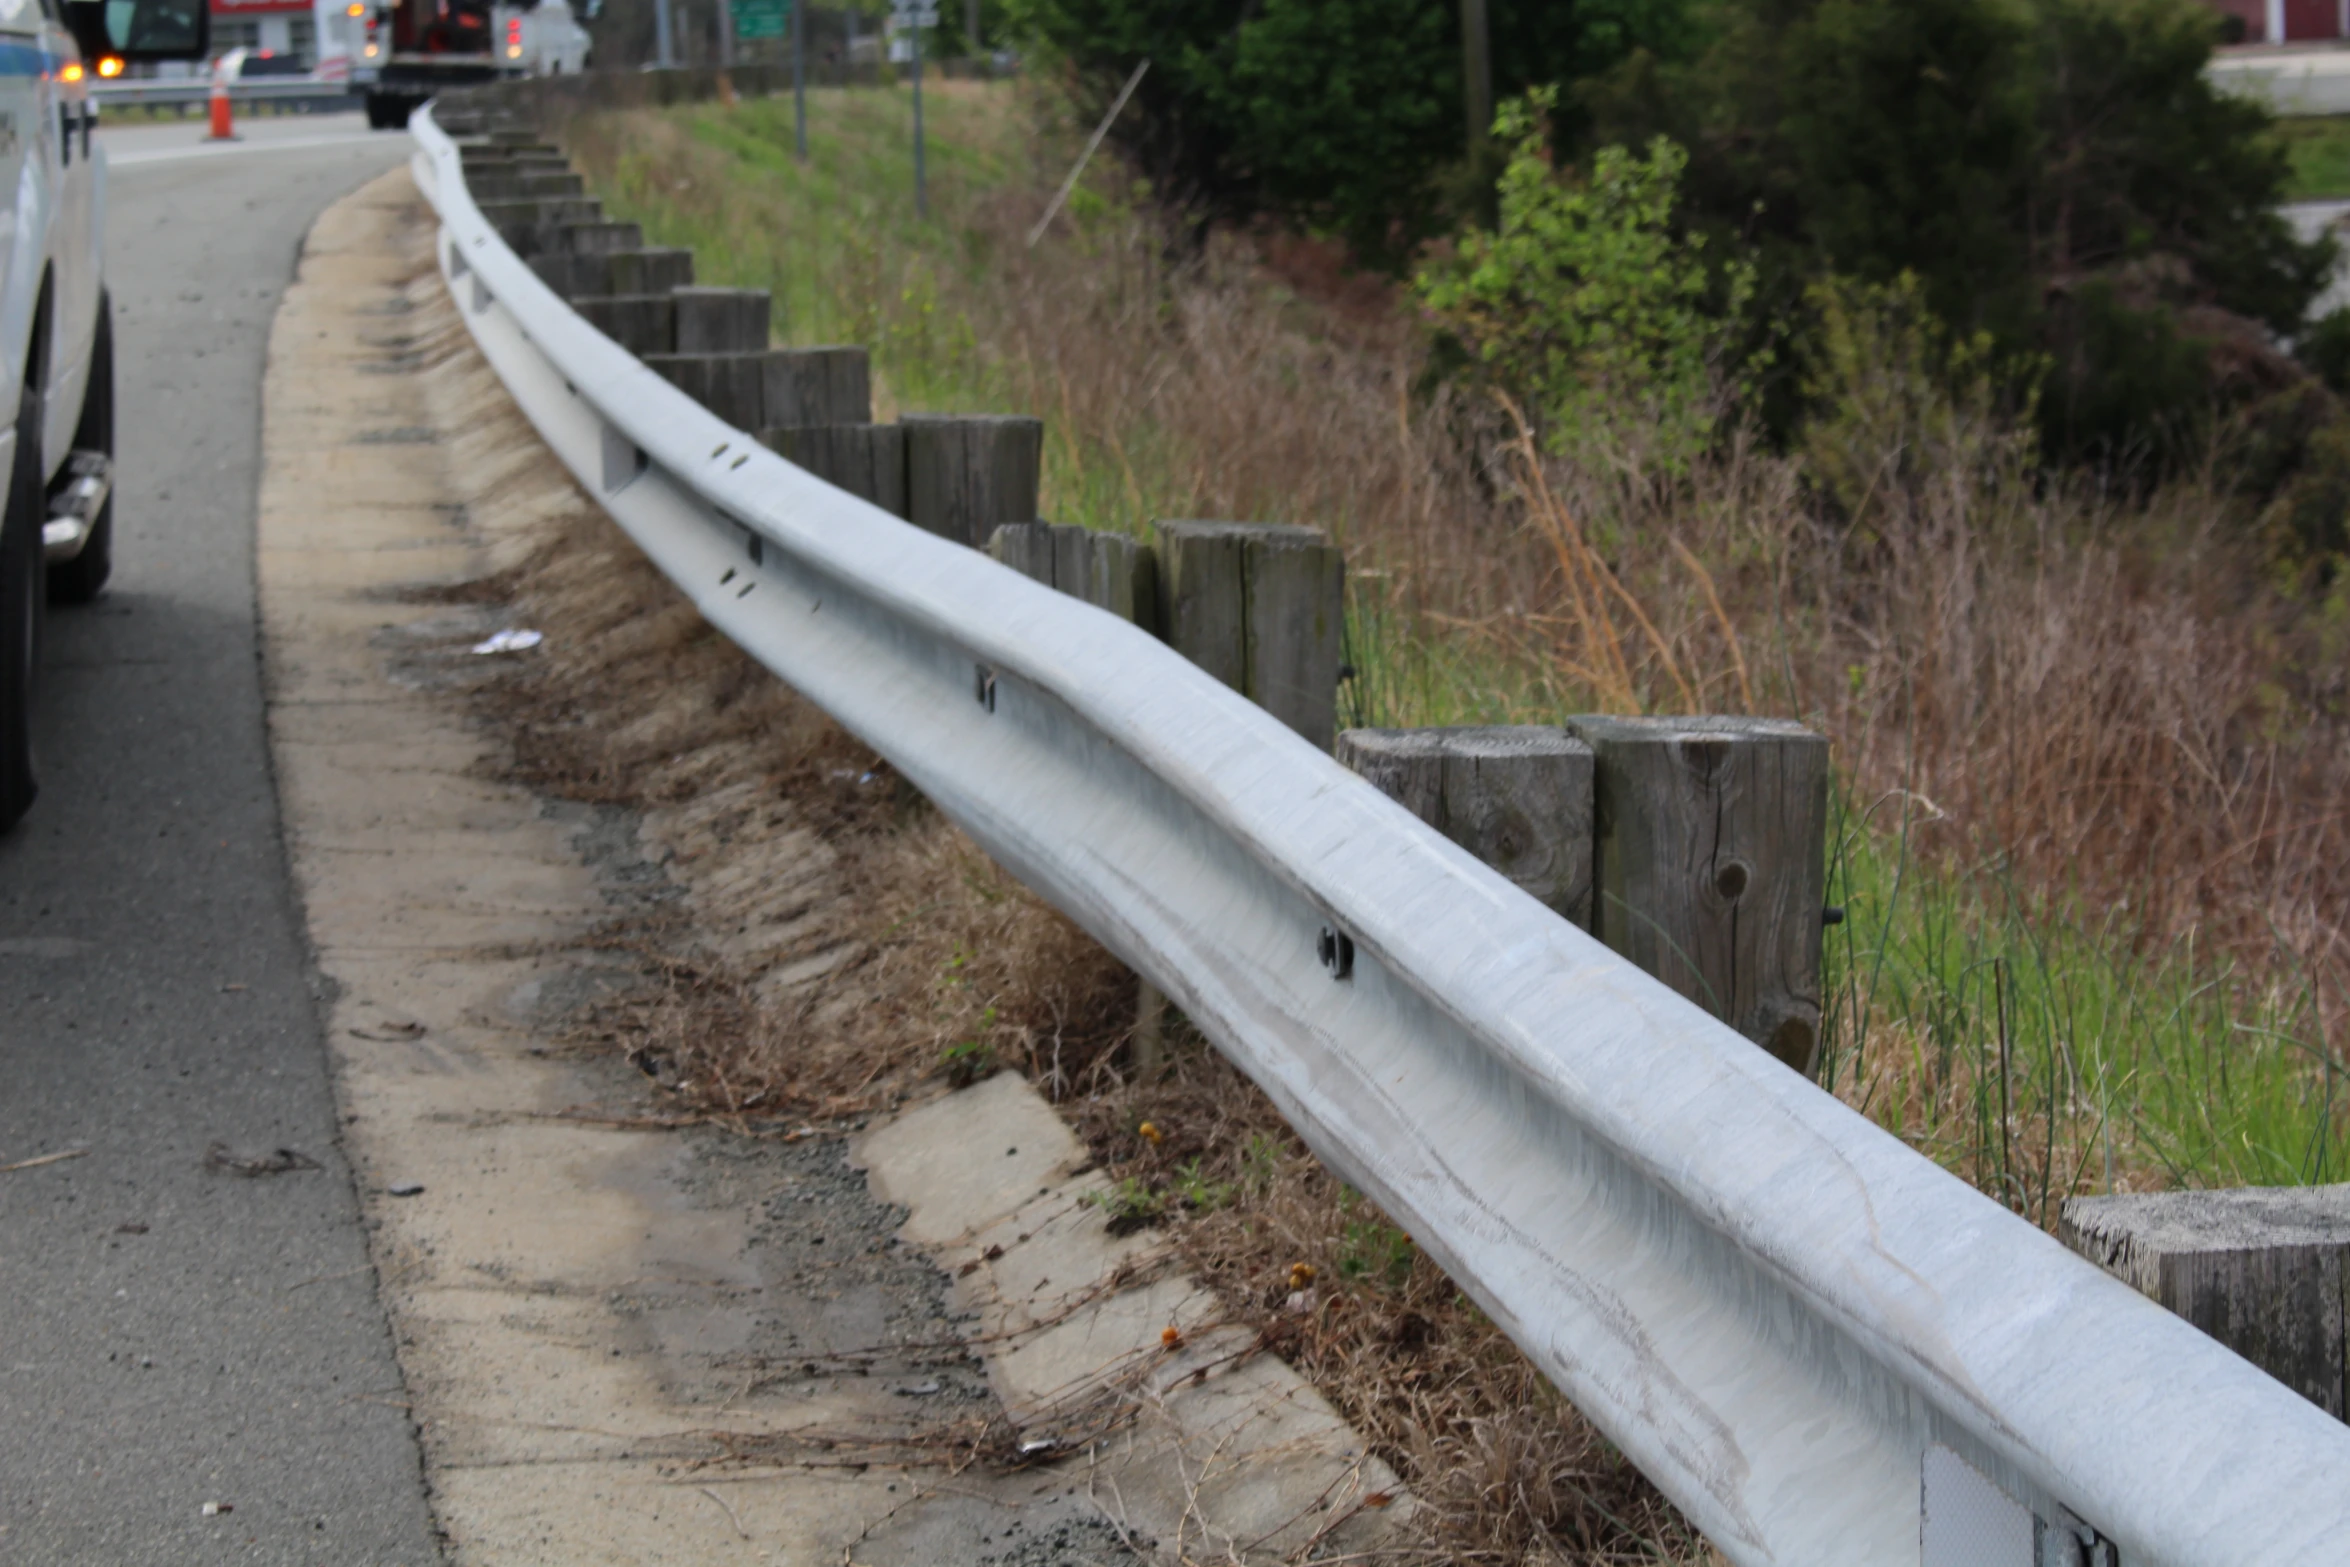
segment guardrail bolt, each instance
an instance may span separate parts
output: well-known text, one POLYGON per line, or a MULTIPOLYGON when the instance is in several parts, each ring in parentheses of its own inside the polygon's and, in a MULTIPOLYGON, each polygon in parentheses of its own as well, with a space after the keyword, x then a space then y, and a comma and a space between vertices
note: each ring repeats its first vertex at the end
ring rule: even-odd
POLYGON ((1320 931, 1317 943, 1317 953, 1321 963, 1334 980, 1345 980, 1351 978, 1354 961, 1354 944, 1349 936, 1329 926, 1324 926, 1320 931))

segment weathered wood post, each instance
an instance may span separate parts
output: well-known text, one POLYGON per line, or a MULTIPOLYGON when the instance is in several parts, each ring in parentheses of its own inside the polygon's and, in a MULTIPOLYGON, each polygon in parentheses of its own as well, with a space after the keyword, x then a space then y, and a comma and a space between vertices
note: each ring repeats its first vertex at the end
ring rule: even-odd
POLYGON ((1319 530, 1285 525, 1161 520, 1158 551, 1159 627, 1166 640, 1194 663, 1264 707, 1325 752, 1335 736, 1336 696, 1343 638, 1344 558, 1319 530))
POLYGON ((760 442, 816 476, 900 518, 907 518, 905 431, 901 425, 837 424, 761 430, 760 442))
POLYGON ((1594 756, 1588 745, 1548 725, 1397 730, 1350 729, 1337 736, 1335 758, 1568 921, 1589 929, 1592 901, 1594 756))
POLYGON ((860 346, 821 346, 771 351, 763 360, 762 427, 786 428, 819 425, 862 425, 871 423, 870 367, 867 350, 860 346))
POLYGON ((2059 1234, 2067 1244, 2339 1419, 2350 1419, 2350 1185, 2322 1187, 2175 1192, 2072 1198, 2062 1206, 2059 1234))
POLYGON ((709 286, 685 286, 674 289, 676 324, 675 353, 693 355, 760 353, 768 347, 772 300, 768 290, 709 286))
POLYGON ((1595 752, 1595 834, 1593 931, 1605 944, 1736 1028, 1798 1071, 1812 1071, 1820 1028, 1828 758, 1827 740, 1792 721, 1742 718, 1623 718, 1588 716, 1571 719, 1568 727, 1595 752))
POLYGON ((908 415, 898 421, 905 433, 907 516, 916 526, 974 548, 984 548, 998 525, 1034 521, 1038 511, 1043 431, 1041 420, 1023 416, 908 415))
POLYGON ((986 548, 995 559, 1021 573, 1157 634, 1157 555, 1148 545, 1127 536, 1041 522, 999 525, 986 548))

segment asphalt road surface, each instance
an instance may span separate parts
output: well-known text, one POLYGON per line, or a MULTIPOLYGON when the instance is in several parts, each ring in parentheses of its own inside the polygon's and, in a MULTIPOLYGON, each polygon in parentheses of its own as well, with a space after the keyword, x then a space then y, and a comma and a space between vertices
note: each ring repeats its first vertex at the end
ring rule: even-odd
POLYGON ((45 784, 31 815, 0 843, 0 1166, 83 1149, 72 1159, 0 1172, 0 1562, 54 1564, 326 1563, 413 1567, 440 1560, 422 1492, 419 1461, 336 1132, 314 977, 284 858, 262 714, 253 583, 260 388, 268 329, 303 234, 321 207, 407 154, 407 139, 340 116, 255 120, 227 151, 202 145, 197 121, 111 131, 109 278, 116 309, 120 435, 115 586, 95 605, 52 615, 38 733, 45 784), (314 1167, 249 1177, 206 1167, 214 1143, 247 1158, 289 1148, 314 1167))

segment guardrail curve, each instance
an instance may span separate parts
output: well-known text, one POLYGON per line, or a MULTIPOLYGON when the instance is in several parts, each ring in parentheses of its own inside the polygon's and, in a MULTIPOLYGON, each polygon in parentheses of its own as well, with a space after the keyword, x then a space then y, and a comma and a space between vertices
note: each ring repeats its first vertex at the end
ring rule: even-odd
POLYGON ((439 212, 441 267, 474 338, 550 448, 714 625, 883 754, 988 851, 1161 989, 1268 1093, 1323 1160, 1377 1201, 1729 1558, 1743 1564, 2245 1564, 2350 1559, 2350 1430, 1903 1144, 1599 945, 1151 636, 824 484, 720 421, 586 323, 507 248, 467 193, 456 147, 425 110, 414 118, 416 178, 439 212), (1353 937, 1352 975, 1334 980, 1315 950, 1325 927, 1353 937))

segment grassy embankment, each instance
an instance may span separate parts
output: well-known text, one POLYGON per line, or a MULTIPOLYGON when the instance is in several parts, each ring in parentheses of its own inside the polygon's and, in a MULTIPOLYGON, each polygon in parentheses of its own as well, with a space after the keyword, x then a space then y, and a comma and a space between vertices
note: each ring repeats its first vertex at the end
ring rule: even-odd
MULTIPOLYGON (((1832 938, 1828 1077, 1837 1091, 1913 1144, 2045 1224, 2064 1195, 2111 1186, 2289 1184, 2345 1177, 2324 945, 2275 929, 2281 909, 2330 930, 2329 887, 2280 886, 2273 844, 2309 802, 2285 797, 2248 829, 2171 847, 2227 864, 2123 867, 2178 826, 2164 817, 2050 804, 2066 790, 2193 794, 2187 783, 2097 749, 2145 743, 2048 732, 1990 745, 1981 727, 2130 726, 2167 694, 2112 690, 2146 648, 1992 647, 1982 668, 1930 675, 1963 688, 2008 675, 2005 660, 2058 666, 2002 695, 2033 710, 1934 714, 1917 687, 1937 648, 1855 656, 1854 609, 1803 541, 1782 536, 1806 476, 1748 453, 1663 506, 1706 570, 1638 561, 1632 503, 1606 482, 1556 474, 1557 504, 1511 516, 1446 441, 1472 411, 1410 401, 1415 344, 1399 310, 1302 298, 1285 283, 1316 266, 1312 252, 1225 253, 1180 270, 1102 168, 1036 252, 1021 239, 1057 177, 1064 136, 1042 136, 1017 89, 958 86, 930 93, 932 222, 912 219, 907 95, 885 90, 814 96, 810 164, 793 162, 786 100, 680 109, 574 138, 609 205, 664 242, 693 245, 703 279, 773 287, 782 339, 872 343, 887 402, 899 408, 1027 410, 1049 424, 1044 511, 1054 519, 1131 532, 1160 515, 1246 515, 1322 524, 1348 543, 1357 568, 1348 717, 1358 723, 1546 721, 1587 708, 1792 710, 1836 739, 1843 782, 1833 896, 1850 914, 1832 938), (1524 575, 1565 575, 1601 557, 1653 610, 1663 634, 1645 654, 1633 622, 1547 599, 1524 575), (1996 808, 2022 766, 2040 775, 2018 822, 1996 808), (2257 852, 2269 892, 2227 879, 2257 852), (1929 753, 1956 753, 1938 781, 1929 753)), ((2034 635, 2035 616, 2165 613, 2127 581, 2170 568, 2097 554, 2116 518, 2090 509, 2005 518, 1996 436, 1967 431, 1963 408, 1937 428, 1979 491, 1973 556, 1938 537, 1920 580, 1956 562, 1975 590, 2076 597, 1969 623, 1951 645, 2034 635), (2053 546, 2017 528, 2082 535, 2053 546)), ((2245 790, 2288 791, 2287 768, 2248 771, 2235 739, 2188 733, 2154 747, 2192 753, 2186 772, 2225 775, 2210 804, 2225 816, 2245 790)), ((2189 496, 2145 530, 2175 534, 2185 580, 2214 571, 2189 496)), ((1930 584, 1890 610, 1974 614, 1930 584)), ((2271 746, 2309 728, 2277 699, 2271 746)), ((1484 477, 1510 489, 1518 469, 1493 445, 1484 477)))

